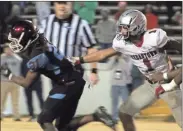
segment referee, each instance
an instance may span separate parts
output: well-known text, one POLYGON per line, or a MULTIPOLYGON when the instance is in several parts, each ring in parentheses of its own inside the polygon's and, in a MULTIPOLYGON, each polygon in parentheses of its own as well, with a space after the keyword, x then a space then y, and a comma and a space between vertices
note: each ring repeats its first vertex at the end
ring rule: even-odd
MULTIPOLYGON (((77 14, 73 14, 72 11, 72 6, 73 2, 60 1, 58 2, 54 2, 54 8, 55 14, 52 14, 41 22, 40 33, 44 33, 45 37, 56 47, 66 56, 71 57, 76 57, 80 56, 85 55, 86 51, 88 53, 92 53, 96 51, 97 49, 92 47, 96 45, 96 41, 89 25, 87 21, 80 18, 77 14)), ((92 84, 96 84, 98 81, 98 77, 97 72, 96 63, 92 63, 90 68, 92 68, 90 76, 90 80, 92 84)))
MULTIPOLYGON (((62 52, 65 56, 72 57, 72 56, 76 57, 84 55, 84 53, 92 53, 98 50, 92 47, 96 45, 96 41, 93 35, 90 27, 86 20, 81 19, 78 15, 73 13, 72 10, 72 6, 73 2, 60 1, 58 2, 54 2, 54 8, 55 14, 52 14, 42 21, 41 22, 41 26, 39 29, 40 33, 44 33, 44 35, 54 46, 58 48, 60 52, 62 52)), ((92 70, 91 71, 90 80, 92 84, 96 84, 98 81, 98 77, 97 72, 96 63, 92 63, 91 66, 92 70)), ((57 129, 61 128, 63 121, 64 120, 61 120, 57 119, 56 123, 57 129)), ((81 66, 77 67, 80 69, 82 74, 84 74, 84 71, 81 66)), ((77 121, 81 121, 79 117, 77 121)), ((87 120, 86 119, 86 124, 87 122, 91 120, 87 120)), ((54 82, 53 85, 54 87, 54 82)))

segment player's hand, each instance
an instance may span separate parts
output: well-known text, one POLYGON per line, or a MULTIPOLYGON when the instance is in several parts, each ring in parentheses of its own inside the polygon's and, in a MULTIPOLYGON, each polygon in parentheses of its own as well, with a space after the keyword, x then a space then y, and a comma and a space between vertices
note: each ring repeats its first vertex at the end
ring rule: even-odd
POLYGON ((78 57, 67 57, 67 59, 70 63, 71 62, 72 65, 74 66, 80 64, 80 58, 78 57))
POLYGON ((157 86, 159 87, 156 87, 155 93, 158 98, 159 98, 159 95, 164 93, 165 91, 161 85, 157 86))
POLYGON ((92 85, 96 85, 98 83, 99 79, 98 78, 98 74, 95 73, 91 73, 89 77, 90 81, 92 85))
POLYGON ((154 82, 164 81, 162 80, 164 80, 163 75, 163 73, 159 72, 157 73, 155 73, 150 76, 149 79, 150 80, 154 82))
POLYGON ((1 74, 6 77, 9 78, 10 76, 11 74, 12 76, 12 73, 10 69, 8 68, 7 64, 5 64, 1 66, 1 74))

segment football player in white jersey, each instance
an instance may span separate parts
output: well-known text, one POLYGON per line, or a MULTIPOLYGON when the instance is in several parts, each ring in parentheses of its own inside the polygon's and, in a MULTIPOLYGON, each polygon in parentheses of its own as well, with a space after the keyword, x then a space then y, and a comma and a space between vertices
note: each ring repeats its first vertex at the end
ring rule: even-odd
POLYGON ((69 59, 75 64, 95 62, 102 60, 106 58, 114 55, 118 52, 131 57, 133 64, 137 66, 147 79, 147 81, 140 87, 133 91, 127 102, 121 105, 120 110, 119 116, 122 122, 125 131, 135 131, 135 126, 133 122, 133 116, 140 111, 155 102, 159 97, 166 101, 172 111, 174 117, 176 121, 180 127, 182 126, 181 115, 181 93, 180 88, 176 88, 172 91, 168 91, 161 86, 159 86, 160 82, 154 82, 150 80, 150 76, 156 72, 160 72, 164 73, 169 71, 167 57, 165 53, 164 53, 166 49, 172 49, 177 50, 182 54, 182 48, 180 43, 175 40, 169 38, 164 30, 159 28, 148 30, 146 28, 147 23, 145 15, 141 12, 137 10, 126 10, 120 17, 118 21, 118 28, 117 33, 114 39, 112 48, 101 50, 89 55, 82 57, 75 57, 69 59), (164 93, 161 91, 165 91, 164 93))

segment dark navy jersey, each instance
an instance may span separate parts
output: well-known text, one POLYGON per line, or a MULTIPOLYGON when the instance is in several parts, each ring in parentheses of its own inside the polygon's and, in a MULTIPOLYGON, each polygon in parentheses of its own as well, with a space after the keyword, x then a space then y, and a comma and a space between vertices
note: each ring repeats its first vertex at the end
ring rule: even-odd
POLYGON ((33 72, 37 72, 41 74, 43 74, 51 79, 57 83, 61 83, 59 82, 64 79, 62 78, 69 73, 73 71, 73 67, 71 63, 65 58, 63 54, 58 51, 57 48, 50 44, 47 44, 47 49, 45 50, 40 49, 42 48, 34 48, 34 49, 31 54, 31 59, 28 61, 27 66, 29 70, 33 72))

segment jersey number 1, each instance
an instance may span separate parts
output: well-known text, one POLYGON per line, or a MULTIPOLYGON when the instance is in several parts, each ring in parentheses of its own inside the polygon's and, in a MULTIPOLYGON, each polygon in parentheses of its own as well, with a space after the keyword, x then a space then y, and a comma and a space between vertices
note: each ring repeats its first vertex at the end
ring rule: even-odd
MULTIPOLYGON (((147 66, 148 70, 146 71, 153 71, 154 69, 152 67, 150 62, 148 58, 144 58, 146 59, 143 59, 143 63, 147 66)), ((157 30, 152 30, 148 33, 155 33, 156 31, 157 30)))
POLYGON ((145 58, 144 60, 143 58, 143 63, 147 66, 148 70, 146 71, 153 71, 155 69, 153 69, 149 60, 150 59, 145 58))

